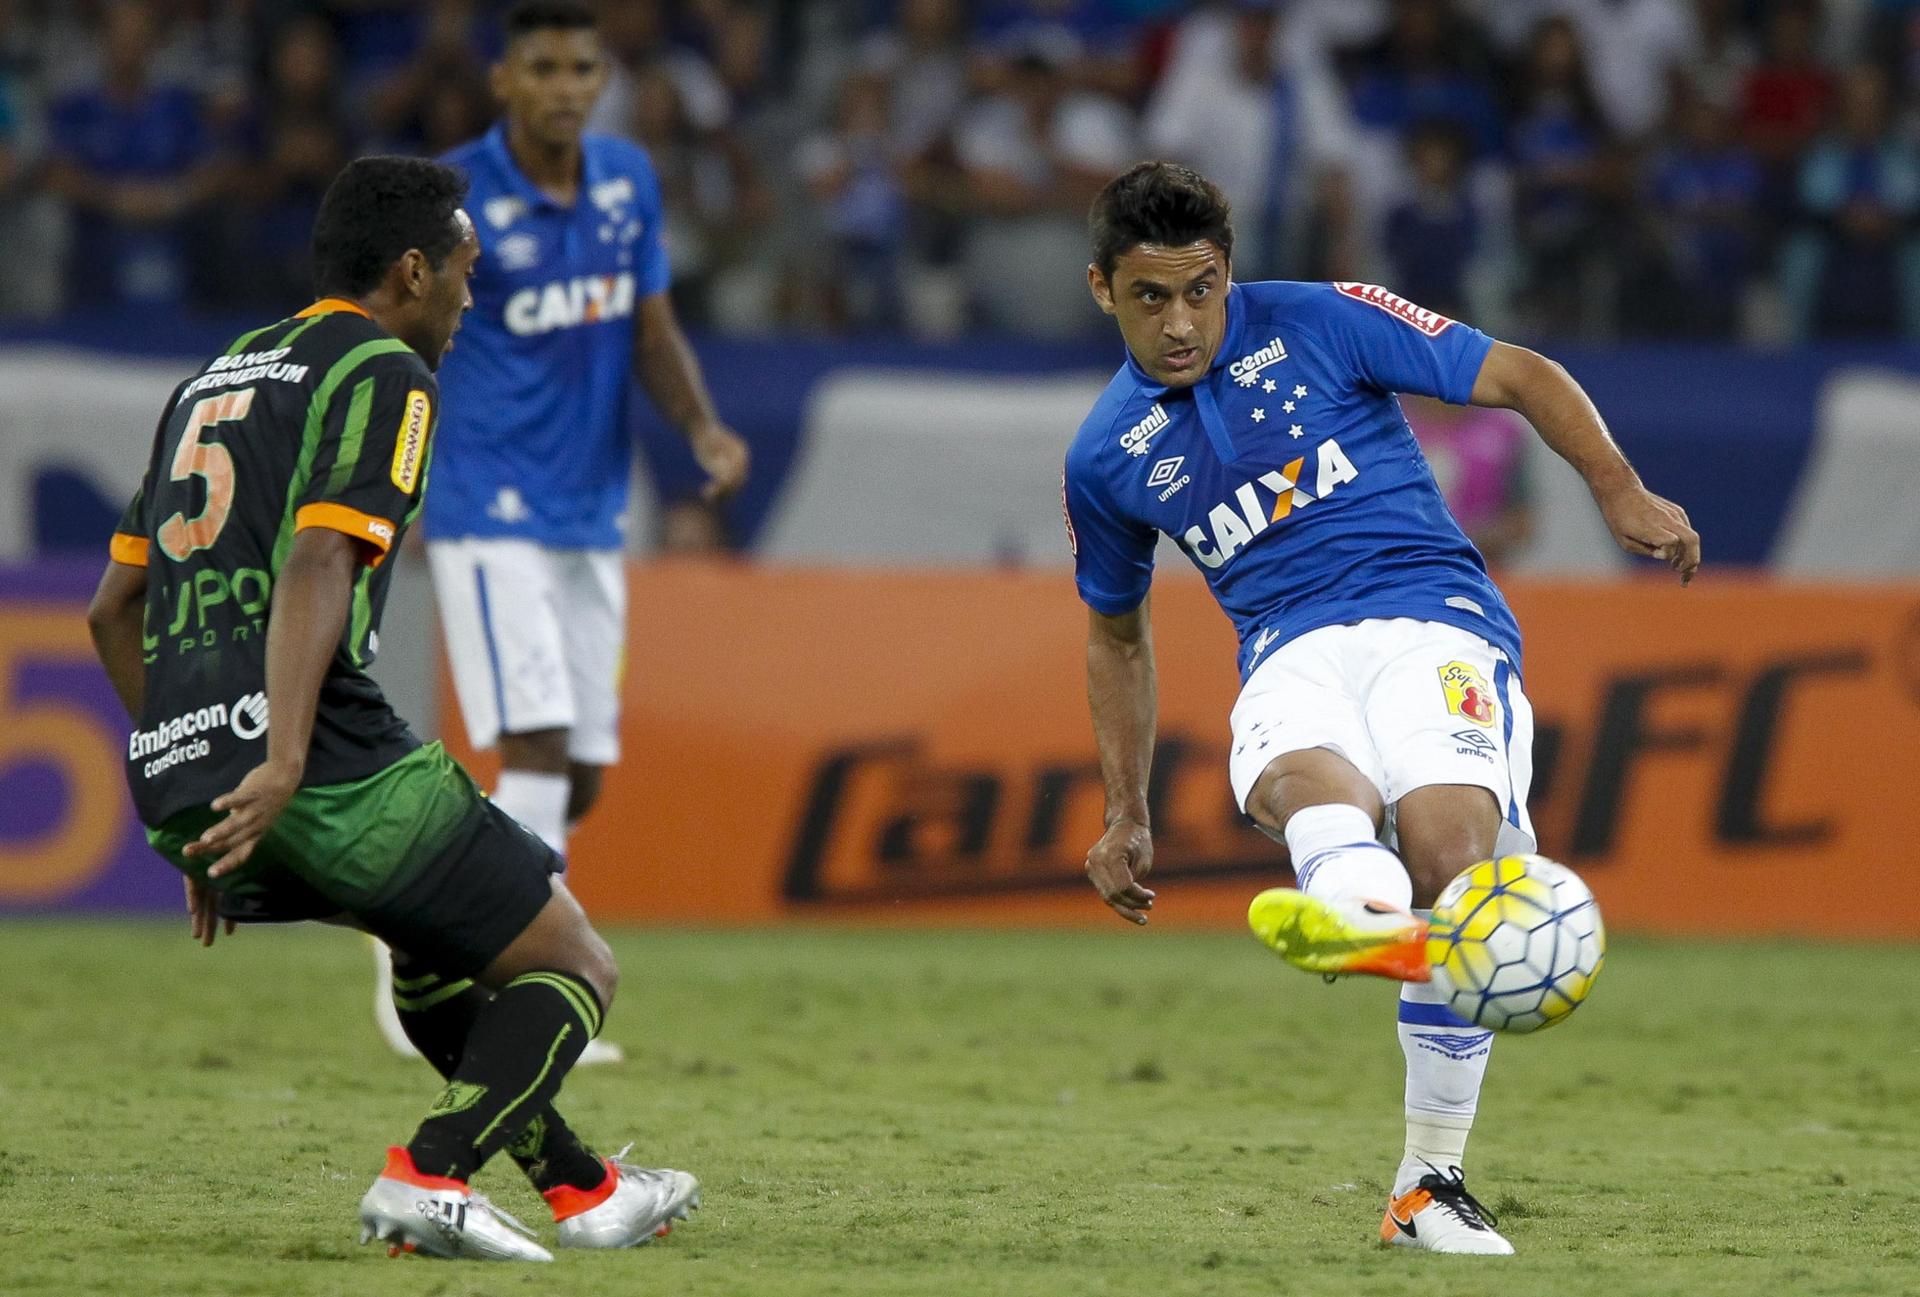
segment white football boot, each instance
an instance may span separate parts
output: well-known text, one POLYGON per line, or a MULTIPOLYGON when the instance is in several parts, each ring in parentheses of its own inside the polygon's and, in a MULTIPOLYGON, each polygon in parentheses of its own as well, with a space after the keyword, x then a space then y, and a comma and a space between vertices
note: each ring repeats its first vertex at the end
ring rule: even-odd
POLYGON ((360 1202, 361 1245, 376 1240, 387 1243, 389 1257, 416 1254, 447 1259, 551 1262, 554 1256, 532 1238, 527 1228, 459 1180, 419 1173, 405 1147, 390 1147, 387 1166, 360 1202))
POLYGON ((642 1245, 671 1231, 674 1221, 684 1221, 700 1203, 699 1184, 693 1175, 679 1170, 638 1168, 621 1161, 628 1149, 606 1160, 609 1181, 592 1191, 563 1186, 543 1194, 556 1215, 559 1248, 616 1249, 642 1245))
POLYGON ((1453 1166, 1445 1176, 1436 1171, 1422 1177, 1412 1189, 1391 1199, 1381 1226, 1381 1241, 1393 1245, 1453 1254, 1512 1255, 1515 1248, 1493 1228, 1496 1220, 1465 1188, 1460 1168, 1453 1166))

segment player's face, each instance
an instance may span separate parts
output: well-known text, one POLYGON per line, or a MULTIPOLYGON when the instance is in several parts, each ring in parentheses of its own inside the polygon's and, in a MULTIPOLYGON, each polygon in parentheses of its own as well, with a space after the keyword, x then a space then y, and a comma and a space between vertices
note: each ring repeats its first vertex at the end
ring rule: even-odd
POLYGON ((1226 307, 1230 265, 1223 251, 1209 240, 1173 247, 1150 244, 1137 245, 1118 258, 1111 278, 1102 276, 1097 265, 1089 267, 1089 284, 1098 306, 1115 319, 1133 358, 1152 379, 1173 388, 1193 385, 1206 373, 1216 355, 1226 331, 1226 307))
POLYGON ((421 331, 423 345, 417 349, 430 368, 437 370, 444 355, 452 349, 452 340, 466 311, 472 308, 470 281, 481 250, 473 224, 464 210, 455 213, 462 230, 461 239, 439 269, 427 275, 421 299, 421 331))
POLYGON ((541 144, 558 147, 577 143, 584 131, 587 118, 606 81, 607 69, 597 32, 589 30, 549 30, 532 32, 513 40, 492 72, 492 86, 513 125, 541 144))

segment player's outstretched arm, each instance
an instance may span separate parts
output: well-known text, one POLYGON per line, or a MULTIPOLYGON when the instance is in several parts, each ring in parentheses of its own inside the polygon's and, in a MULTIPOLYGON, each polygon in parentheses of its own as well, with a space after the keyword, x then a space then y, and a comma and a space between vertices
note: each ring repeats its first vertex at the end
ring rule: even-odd
POLYGON ((131 717, 139 717, 144 701, 143 624, 148 578, 147 568, 113 560, 108 563, 88 609, 88 625, 97 654, 114 689, 131 717))
POLYGON ((1155 736, 1157 688, 1148 605, 1144 602, 1132 611, 1110 617, 1090 608, 1087 653, 1088 696, 1105 787, 1106 831, 1087 855, 1085 872, 1104 900, 1120 917, 1144 926, 1156 895, 1139 882, 1151 871, 1152 855, 1147 789, 1155 736))
POLYGON ((227 813, 184 850, 188 856, 214 858, 207 877, 215 879, 240 868, 298 788, 304 772, 319 695, 329 665, 340 644, 350 610, 353 583, 363 556, 360 542, 340 532, 318 527, 300 529, 275 580, 267 636, 268 751, 266 760, 249 772, 238 787, 211 802, 212 810, 227 813))
POLYGON ((735 493, 746 480, 750 456, 745 442, 719 420, 696 358, 681 329, 666 292, 649 295, 641 300, 635 343, 635 369, 645 389, 665 417, 687 438, 695 458, 709 478, 702 496, 711 503, 735 493))
POLYGON ((1470 396, 1473 405, 1511 409, 1528 419, 1548 446, 1579 471, 1593 495, 1617 543, 1629 553, 1663 560, 1679 574, 1684 585, 1690 581, 1701 563, 1700 539, 1682 507, 1648 491, 1609 433, 1595 405, 1562 365, 1525 348, 1495 341, 1481 367, 1470 396))

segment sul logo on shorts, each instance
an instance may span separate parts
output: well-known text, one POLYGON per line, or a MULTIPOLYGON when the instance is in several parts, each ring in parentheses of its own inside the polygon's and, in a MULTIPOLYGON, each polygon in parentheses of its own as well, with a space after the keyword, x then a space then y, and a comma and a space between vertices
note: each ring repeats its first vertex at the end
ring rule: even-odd
POLYGON ((1491 690, 1482 674, 1473 665, 1457 660, 1438 668, 1449 712, 1461 716, 1482 726, 1492 726, 1496 717, 1496 707, 1491 690))

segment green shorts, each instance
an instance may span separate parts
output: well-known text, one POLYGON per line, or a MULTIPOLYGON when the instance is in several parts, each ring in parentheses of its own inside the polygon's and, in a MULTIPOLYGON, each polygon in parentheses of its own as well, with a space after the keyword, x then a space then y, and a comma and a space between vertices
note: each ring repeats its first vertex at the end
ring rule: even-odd
MULTIPOLYGON (((349 916, 390 944, 448 974, 469 975, 485 967, 530 923, 551 894, 550 877, 563 867, 557 854, 486 799, 465 771, 436 743, 428 743, 362 780, 299 788, 242 869, 216 882, 222 916, 245 922, 284 922, 349 916)), ((186 857, 183 849, 222 816, 201 805, 186 809, 148 832, 149 843, 176 868, 202 879, 211 860, 186 857)))

